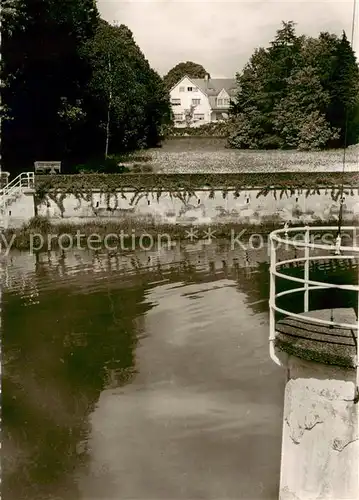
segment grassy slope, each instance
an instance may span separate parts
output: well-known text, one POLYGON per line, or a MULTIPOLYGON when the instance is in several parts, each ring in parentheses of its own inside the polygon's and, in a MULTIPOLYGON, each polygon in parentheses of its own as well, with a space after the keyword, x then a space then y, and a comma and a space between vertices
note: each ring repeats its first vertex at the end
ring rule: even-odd
MULTIPOLYGON (((343 150, 309 152, 287 151, 266 151, 225 149, 221 144, 220 140, 213 140, 209 141, 183 138, 179 140, 175 139, 171 142, 165 143, 163 148, 151 151, 152 160, 151 164, 156 172, 180 172, 184 173, 197 172, 220 172, 224 173, 247 172, 293 172, 297 171, 306 172, 321 171, 326 172, 341 171, 343 166, 343 150)), ((359 171, 359 157, 358 148, 349 148, 346 152, 345 170, 359 171)))

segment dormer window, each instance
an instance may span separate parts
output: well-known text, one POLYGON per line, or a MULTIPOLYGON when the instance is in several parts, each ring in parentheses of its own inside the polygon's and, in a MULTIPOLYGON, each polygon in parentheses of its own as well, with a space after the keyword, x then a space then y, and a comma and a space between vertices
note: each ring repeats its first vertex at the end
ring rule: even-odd
POLYGON ((217 101, 217 106, 221 106, 225 107, 230 105, 230 99, 228 98, 218 98, 217 101))

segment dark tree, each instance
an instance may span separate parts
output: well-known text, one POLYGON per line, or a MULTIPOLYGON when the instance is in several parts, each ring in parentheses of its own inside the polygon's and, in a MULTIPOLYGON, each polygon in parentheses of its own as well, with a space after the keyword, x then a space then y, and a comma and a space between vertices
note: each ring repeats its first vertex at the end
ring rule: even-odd
POLYGON ((102 20, 99 25, 94 38, 87 46, 87 55, 90 61, 93 72, 87 90, 87 99, 89 111, 89 132, 93 137, 93 147, 98 151, 104 152, 106 140, 108 139, 109 149, 112 153, 140 148, 144 148, 155 145, 159 142, 163 125, 170 120, 170 113, 169 96, 159 75, 152 69, 134 40, 131 32, 125 25, 113 26, 102 20))
POLYGON ((202 65, 189 61, 185 62, 182 62, 173 67, 164 77, 164 81, 167 89, 169 90, 182 78, 186 75, 193 78, 205 78, 208 73, 207 72, 202 65))
POLYGON ((327 118, 331 125, 340 129, 340 135, 336 145, 341 147, 355 143, 357 141, 359 132, 358 123, 359 93, 359 71, 357 62, 353 51, 344 32, 337 45, 334 54, 332 69, 329 85, 330 95, 330 102, 327 111, 327 118))
POLYGON ((1 13, 3 25, 2 92, 2 143, 3 167, 13 172, 31 168, 35 160, 62 160, 66 165, 104 157, 105 152, 120 153, 124 151, 151 146, 159 143, 164 127, 171 121, 169 97, 162 79, 151 67, 134 40, 131 31, 124 25, 112 26, 98 17, 95 0, 69 0, 62 2, 55 0, 6 0, 1 13))
POLYGON ((358 92, 359 81, 358 68, 354 54, 345 36, 340 39, 328 33, 321 33, 318 38, 309 38, 302 36, 296 36, 293 22, 284 23, 268 49, 260 48, 256 50, 242 72, 237 75, 238 89, 235 102, 231 109, 231 119, 229 139, 229 146, 237 148, 255 148, 259 149, 278 148, 318 149, 355 143, 358 139, 359 105, 358 92))
POLYGON ((8 164, 20 163, 27 167, 35 160, 44 159, 59 159, 63 154, 67 135, 66 126, 67 121, 74 122, 83 117, 82 103, 83 89, 87 82, 91 70, 80 54, 81 46, 92 37, 98 22, 98 14, 94 0, 71 0, 64 2, 53 0, 20 0, 7 4, 8 9, 3 13, 2 68, 3 89, 2 93, 3 115, 2 141, 4 161, 8 164))

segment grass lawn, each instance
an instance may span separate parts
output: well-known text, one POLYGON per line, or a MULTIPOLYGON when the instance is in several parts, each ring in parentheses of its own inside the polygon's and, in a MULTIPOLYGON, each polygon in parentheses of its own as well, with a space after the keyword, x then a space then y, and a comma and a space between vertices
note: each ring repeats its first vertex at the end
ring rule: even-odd
MULTIPOLYGON (((312 172, 341 171, 343 167, 343 150, 335 150, 312 152, 308 152, 273 150, 268 151, 258 150, 235 150, 225 148, 225 140, 218 138, 208 138, 185 137, 170 139, 164 142, 163 147, 148 151, 152 159, 150 163, 156 173, 198 173, 203 172, 207 173, 262 172, 312 172)), ((359 145, 346 149, 345 171, 359 172, 359 145)))

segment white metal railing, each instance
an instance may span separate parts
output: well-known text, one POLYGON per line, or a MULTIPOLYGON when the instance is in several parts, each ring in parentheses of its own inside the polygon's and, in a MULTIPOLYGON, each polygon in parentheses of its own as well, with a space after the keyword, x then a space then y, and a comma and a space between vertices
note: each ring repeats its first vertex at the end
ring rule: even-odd
POLYGON ((343 246, 342 241, 344 234, 351 237, 355 245, 357 228, 353 226, 343 226, 341 230, 342 236, 338 237, 335 245, 322 244, 311 241, 311 233, 316 232, 323 241, 326 232, 327 234, 338 231, 338 227, 334 226, 310 227, 306 226, 280 229, 272 232, 269 237, 270 241, 270 287, 269 310, 270 317, 269 324, 269 341, 271 358, 280 365, 282 364, 275 352, 274 345, 276 334, 276 326, 275 313, 277 312, 287 316, 327 326, 343 328, 356 331, 357 335, 356 348, 356 370, 357 392, 359 385, 359 365, 358 342, 359 323, 353 324, 325 320, 304 314, 309 312, 309 295, 311 290, 337 289, 357 292, 359 302, 359 285, 353 284, 338 284, 321 282, 310 279, 309 262, 324 260, 359 259, 359 246, 343 246), (288 311, 278 306, 276 299, 288 295, 299 292, 303 292, 303 314, 299 314, 288 311), (304 277, 300 278, 286 275, 279 270, 283 265, 293 263, 304 263, 304 277), (304 250, 304 257, 277 261, 277 247, 286 249, 293 248, 304 250), (302 284, 303 286, 276 293, 276 277, 302 284), (309 255, 311 250, 324 250, 333 253, 326 255, 309 255), (296 233, 295 238, 290 238, 290 233, 296 233))
POLYGON ((34 172, 25 172, 20 174, 16 177, 10 182, 0 189, 0 208, 1 212, 5 212, 6 207, 13 198, 14 197, 22 193, 24 189, 34 188, 34 172))

